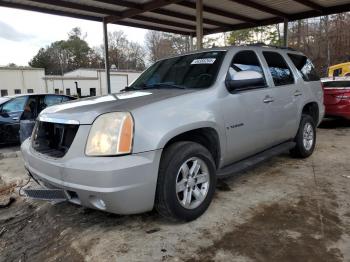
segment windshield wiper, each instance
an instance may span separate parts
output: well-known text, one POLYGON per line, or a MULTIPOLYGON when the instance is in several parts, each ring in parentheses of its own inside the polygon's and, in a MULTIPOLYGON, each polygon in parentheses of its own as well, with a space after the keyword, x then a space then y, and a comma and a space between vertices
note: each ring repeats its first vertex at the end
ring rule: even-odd
POLYGON ((141 86, 127 86, 123 89, 121 90, 122 92, 125 91, 140 90, 145 89, 146 85, 144 84, 141 86))
POLYGON ((186 87, 181 85, 172 84, 168 83, 157 83, 148 85, 144 83, 140 84, 142 85, 136 86, 128 86, 126 87, 122 90, 120 91, 127 91, 138 90, 153 89, 168 88, 185 89, 186 89, 186 87))
POLYGON ((155 83, 157 84, 147 85, 146 85, 145 89, 158 88, 171 88, 182 89, 186 89, 186 87, 181 85, 172 84, 168 83, 155 83))

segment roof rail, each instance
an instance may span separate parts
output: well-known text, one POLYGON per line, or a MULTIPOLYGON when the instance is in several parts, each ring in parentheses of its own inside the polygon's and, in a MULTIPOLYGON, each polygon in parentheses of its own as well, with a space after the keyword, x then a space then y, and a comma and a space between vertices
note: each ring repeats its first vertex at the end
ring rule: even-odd
POLYGON ((250 46, 265 47, 275 48, 280 49, 284 49, 292 51, 298 51, 294 49, 293 48, 281 46, 271 45, 266 44, 262 42, 256 42, 258 43, 248 44, 244 45, 246 46, 250 46))

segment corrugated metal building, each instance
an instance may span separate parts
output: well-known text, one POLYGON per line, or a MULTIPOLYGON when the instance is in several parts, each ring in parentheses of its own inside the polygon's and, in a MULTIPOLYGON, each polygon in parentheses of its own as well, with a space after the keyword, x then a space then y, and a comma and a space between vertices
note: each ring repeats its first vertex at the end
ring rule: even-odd
MULTIPOLYGON (((51 93, 72 95, 87 96, 96 96, 107 94, 106 77, 104 69, 89 69, 81 68, 67 73, 62 76, 45 75, 44 69, 38 68, 18 68, 0 67, 0 95, 2 96, 27 93, 51 93)), ((118 92, 137 78, 140 74, 140 72, 111 70, 111 87, 112 93, 118 92)))

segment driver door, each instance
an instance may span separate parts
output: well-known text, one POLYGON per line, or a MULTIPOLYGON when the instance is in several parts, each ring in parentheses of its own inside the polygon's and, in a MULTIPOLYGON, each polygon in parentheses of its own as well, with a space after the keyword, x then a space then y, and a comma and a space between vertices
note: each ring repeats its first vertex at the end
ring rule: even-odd
POLYGON ((0 120, 0 144, 11 143, 15 143, 19 141, 19 129, 20 119, 27 101, 28 97, 26 96, 21 96, 11 100, 7 102, 1 107, 0 120))
MULTIPOLYGON (((268 115, 268 99, 270 95, 270 88, 259 86, 250 86, 241 90, 236 90, 227 94, 222 104, 226 131, 227 143, 227 155, 226 164, 238 161, 252 155, 264 150, 268 145, 266 139, 268 131, 267 121, 268 115)), ((228 75, 233 81, 235 72, 244 71, 254 71, 259 72, 264 78, 264 73, 257 55, 253 50, 244 50, 235 54, 228 71, 228 75)))

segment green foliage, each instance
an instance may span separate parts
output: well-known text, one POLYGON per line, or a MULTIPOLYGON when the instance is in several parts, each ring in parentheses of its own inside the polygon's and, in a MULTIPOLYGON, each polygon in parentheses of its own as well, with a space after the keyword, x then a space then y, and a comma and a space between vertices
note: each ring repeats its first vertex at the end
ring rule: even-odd
POLYGON ((278 24, 276 25, 264 26, 246 29, 238 30, 231 32, 228 38, 228 43, 231 45, 243 45, 257 43, 263 43, 273 45, 280 45, 282 41, 281 42, 280 29, 278 24))
POLYGON ((81 67, 89 68, 90 67, 101 67, 103 63, 102 57, 97 54, 94 50, 90 48, 88 44, 82 36, 80 28, 73 28, 71 32, 68 33, 68 39, 54 42, 45 48, 41 48, 38 52, 29 63, 30 66, 33 67, 45 68, 45 73, 50 75, 63 74, 81 67))
POLYGON ((232 31, 229 36, 228 39, 228 43, 231 45, 240 45, 247 44, 251 43, 251 41, 253 34, 253 29, 241 29, 243 30, 232 31))

